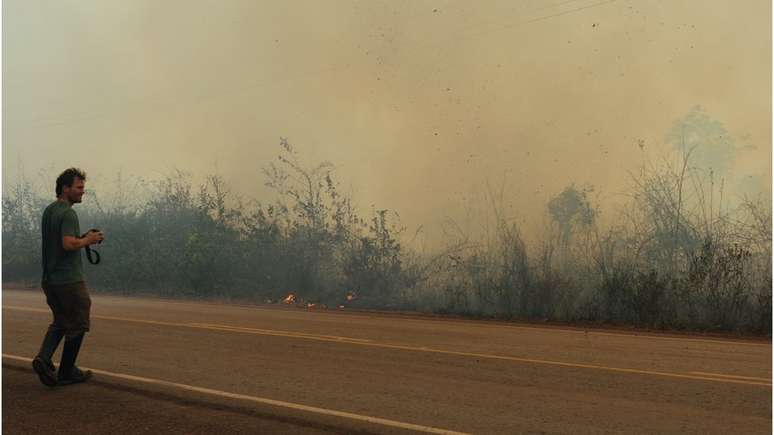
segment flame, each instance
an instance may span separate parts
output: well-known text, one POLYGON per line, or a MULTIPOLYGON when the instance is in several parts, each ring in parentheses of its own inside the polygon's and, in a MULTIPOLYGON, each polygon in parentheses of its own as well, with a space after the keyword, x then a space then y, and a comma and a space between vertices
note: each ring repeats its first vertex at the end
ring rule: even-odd
POLYGON ((292 304, 295 303, 296 299, 295 295, 292 293, 291 293, 284 299, 283 299, 282 303, 288 304, 292 304))
POLYGON ((347 301, 351 301, 355 299, 356 297, 355 293, 351 291, 348 291, 346 295, 346 299, 347 301))

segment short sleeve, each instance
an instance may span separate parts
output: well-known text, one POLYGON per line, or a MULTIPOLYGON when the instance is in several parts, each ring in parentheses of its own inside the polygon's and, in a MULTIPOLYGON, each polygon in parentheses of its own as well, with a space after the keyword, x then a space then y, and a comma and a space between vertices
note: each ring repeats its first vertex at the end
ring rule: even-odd
POLYGON ((74 210, 71 209, 66 211, 63 215, 61 227, 61 233, 62 237, 67 236, 80 237, 79 230, 79 225, 78 218, 74 210))

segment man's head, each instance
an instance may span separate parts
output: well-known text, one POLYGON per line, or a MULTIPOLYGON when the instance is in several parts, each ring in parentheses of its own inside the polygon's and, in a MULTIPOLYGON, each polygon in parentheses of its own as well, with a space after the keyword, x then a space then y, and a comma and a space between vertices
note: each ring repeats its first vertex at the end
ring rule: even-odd
POLYGON ((69 168, 59 175, 56 181, 56 190, 57 198, 65 200, 72 204, 81 202, 85 187, 86 175, 84 171, 76 168, 69 168))

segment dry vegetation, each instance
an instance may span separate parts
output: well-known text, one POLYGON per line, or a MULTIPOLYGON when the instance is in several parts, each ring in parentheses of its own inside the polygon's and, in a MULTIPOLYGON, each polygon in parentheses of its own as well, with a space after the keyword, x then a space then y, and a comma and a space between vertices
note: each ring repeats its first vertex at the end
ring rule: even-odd
MULTIPOLYGON (((483 240, 450 239, 447 247, 433 256, 421 255, 400 243, 401 228, 396 213, 374 209, 364 218, 335 182, 333 165, 302 166, 293 147, 283 138, 279 159, 265 168, 267 183, 277 194, 275 202, 246 204, 233 196, 221 178, 213 175, 198 187, 181 171, 155 182, 137 181, 133 188, 119 176, 117 193, 106 199, 95 193, 78 209, 83 230, 97 223, 109 234, 109 242, 100 247, 104 262, 87 270, 91 287, 130 294, 149 293, 174 297, 205 297, 276 302, 292 292, 300 301, 333 307, 343 304, 372 308, 413 310, 515 319, 600 322, 656 328, 771 334, 771 203, 748 197, 735 211, 723 207, 723 184, 718 185, 712 173, 690 167, 692 150, 683 150, 681 165, 647 165, 632 175, 631 203, 612 227, 601 228, 597 221, 600 212, 588 198, 590 190, 569 186, 545 205, 551 224, 538 246, 526 246, 519 226, 502 217, 502 195, 489 194, 496 222, 483 240), (353 301, 344 300, 348 291, 358 296, 353 301)), ((51 198, 47 191, 22 178, 3 190, 3 281, 37 281, 39 276, 39 215, 51 198)))

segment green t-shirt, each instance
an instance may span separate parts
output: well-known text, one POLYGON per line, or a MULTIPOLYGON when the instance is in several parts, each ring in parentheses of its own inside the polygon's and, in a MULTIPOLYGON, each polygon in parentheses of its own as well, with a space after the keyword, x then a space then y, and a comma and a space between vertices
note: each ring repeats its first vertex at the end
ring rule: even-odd
POLYGON ((84 281, 82 269, 81 250, 71 251, 64 250, 62 243, 63 236, 80 237, 80 229, 77 214, 69 204, 61 201, 56 201, 47 206, 43 214, 41 227, 42 231, 42 248, 43 282, 54 285, 58 285, 84 281))

